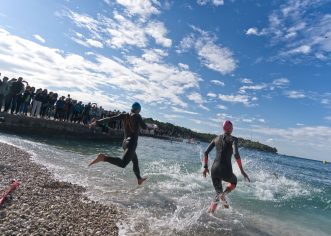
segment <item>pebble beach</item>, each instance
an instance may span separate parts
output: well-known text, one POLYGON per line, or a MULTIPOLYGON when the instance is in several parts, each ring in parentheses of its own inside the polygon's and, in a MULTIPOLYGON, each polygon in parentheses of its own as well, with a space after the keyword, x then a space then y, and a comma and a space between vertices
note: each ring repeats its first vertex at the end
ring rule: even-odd
POLYGON ((44 167, 32 161, 29 154, 13 146, 2 143, 0 143, 0 193, 1 195, 8 187, 13 179, 19 180, 20 185, 10 196, 0 208, 0 235, 118 235, 118 228, 116 225, 121 216, 120 212, 116 206, 103 205, 99 203, 89 200, 84 194, 85 190, 83 187, 66 182, 62 182, 54 179, 51 173, 44 167))

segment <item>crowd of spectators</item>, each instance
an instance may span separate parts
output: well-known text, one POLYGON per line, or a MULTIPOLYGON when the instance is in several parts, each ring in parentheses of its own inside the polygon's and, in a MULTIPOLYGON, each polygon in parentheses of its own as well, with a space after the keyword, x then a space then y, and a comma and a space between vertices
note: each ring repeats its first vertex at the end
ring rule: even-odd
MULTIPOLYGON (((76 100, 70 97, 70 93, 66 96, 61 96, 54 92, 40 88, 36 89, 35 87, 30 86, 28 82, 24 81, 22 77, 10 79, 7 76, 0 80, 0 112, 7 112, 13 114, 22 115, 40 118, 50 119, 75 123, 80 123, 86 125, 90 123, 94 119, 100 119, 102 118, 116 115, 120 113, 118 110, 108 111, 99 106, 95 103, 88 102, 90 103, 85 104, 81 101, 76 100)), ((117 129, 122 129, 122 122, 114 122, 103 128, 105 132, 108 128, 117 129)))

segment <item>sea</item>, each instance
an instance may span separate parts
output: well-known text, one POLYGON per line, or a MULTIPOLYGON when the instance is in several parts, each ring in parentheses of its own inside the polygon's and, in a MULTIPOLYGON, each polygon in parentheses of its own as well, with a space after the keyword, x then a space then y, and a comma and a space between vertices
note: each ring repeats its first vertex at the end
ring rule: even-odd
MULTIPOLYGON (((66 181, 83 186, 87 189, 86 196, 105 205, 111 204, 119 207, 123 213, 123 218, 116 223, 119 228, 119 235, 178 235, 182 236, 203 235, 209 236, 216 235, 260 235, 264 236, 275 235, 315 235, 322 236, 331 235, 331 164, 324 164, 320 161, 311 160, 241 148, 240 152, 244 168, 252 181, 245 181, 233 159, 233 170, 238 179, 237 188, 227 196, 230 209, 219 207, 214 214, 207 213, 207 209, 215 195, 210 176, 205 179, 202 175, 202 164, 201 159, 208 143, 191 144, 184 142, 174 142, 146 137, 140 137, 137 152, 140 168, 143 176, 148 176, 148 180, 139 187, 132 170, 132 163, 123 169, 104 162, 88 167, 89 163, 95 158, 98 153, 104 153, 111 156, 121 157, 123 153, 120 142, 96 142, 19 136, 0 133, 0 142, 11 144, 29 152, 32 156, 34 161, 48 168, 58 180, 66 181)), ((215 149, 210 155, 210 167, 215 157, 215 149)), ((103 221, 107 225, 107 218, 103 221)))

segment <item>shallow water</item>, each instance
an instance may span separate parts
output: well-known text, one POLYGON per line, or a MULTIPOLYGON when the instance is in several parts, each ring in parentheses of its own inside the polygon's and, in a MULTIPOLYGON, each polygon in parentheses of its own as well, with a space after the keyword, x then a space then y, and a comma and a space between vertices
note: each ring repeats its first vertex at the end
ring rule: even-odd
MULTIPOLYGON (((219 208, 214 215, 205 213, 214 195, 211 179, 201 177, 201 155, 207 144, 195 145, 141 137, 139 143, 137 151, 141 172, 149 178, 143 186, 137 186, 131 163, 124 170, 106 163, 99 163, 87 169, 88 163, 95 158, 95 154, 100 152, 115 156, 122 156, 121 143, 99 142, 93 143, 51 139, 29 138, 10 135, 0 133, 0 141, 15 145, 31 153, 35 161, 42 164, 52 171, 57 179, 73 182, 86 187, 88 197, 106 204, 117 204, 126 209, 126 219, 118 223, 120 230, 120 235, 331 235, 331 165, 324 165, 320 162, 244 149, 240 149, 244 167, 252 182, 245 182, 235 164, 234 171, 238 178, 237 188, 229 196, 230 209, 219 208)), ((216 153, 211 152, 210 166, 214 157, 216 153)))

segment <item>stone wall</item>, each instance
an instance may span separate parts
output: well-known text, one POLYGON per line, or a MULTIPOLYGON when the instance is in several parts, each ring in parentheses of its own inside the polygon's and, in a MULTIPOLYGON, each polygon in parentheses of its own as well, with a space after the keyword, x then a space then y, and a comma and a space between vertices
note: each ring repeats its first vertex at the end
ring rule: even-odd
POLYGON ((93 140, 108 140, 119 141, 123 139, 123 131, 115 130, 110 130, 109 133, 103 133, 99 127, 97 127, 90 129, 88 127, 81 124, 58 121, 51 120, 25 116, 21 115, 13 115, 6 113, 0 113, 0 117, 4 117, 4 121, 0 121, 0 132, 3 132, 15 134, 40 135, 40 136, 55 137, 71 138, 93 140))

